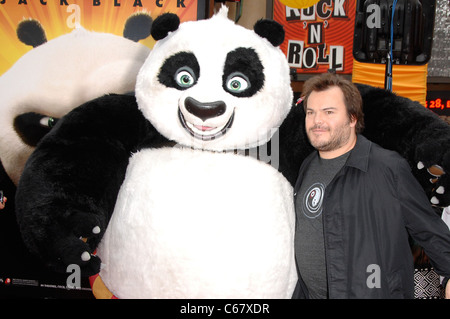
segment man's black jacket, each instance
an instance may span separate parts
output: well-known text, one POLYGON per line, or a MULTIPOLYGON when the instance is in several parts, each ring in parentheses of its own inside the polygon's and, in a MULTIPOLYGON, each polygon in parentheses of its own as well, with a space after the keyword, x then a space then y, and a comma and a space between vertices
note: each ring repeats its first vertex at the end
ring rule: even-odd
MULTIPOLYGON (((386 150, 371 142, 361 135, 358 135, 357 142, 345 165, 326 188, 322 214, 323 220, 328 290, 329 298, 414 298, 414 270, 412 254, 408 240, 408 232, 415 241, 424 248, 438 274, 447 278, 450 276, 450 232, 447 226, 433 210, 422 188, 410 171, 410 165, 396 152, 386 150)), ((302 164, 294 192, 298 191, 305 172, 314 154, 311 154, 302 164)), ((300 275, 299 283, 293 297, 307 297, 308 293, 300 275)))

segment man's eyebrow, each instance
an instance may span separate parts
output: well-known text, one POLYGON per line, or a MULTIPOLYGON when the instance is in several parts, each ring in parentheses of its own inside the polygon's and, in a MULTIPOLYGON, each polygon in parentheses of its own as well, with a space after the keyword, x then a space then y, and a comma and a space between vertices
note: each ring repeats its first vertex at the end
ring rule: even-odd
MULTIPOLYGON (((325 106, 327 107, 319 108, 318 111, 322 111, 337 110, 337 107, 331 106, 325 106)), ((307 106, 306 111, 314 111, 314 109, 309 107, 308 108, 307 106)))
MULTIPOLYGON (((336 110, 337 108, 333 106, 326 106, 328 107, 319 108, 319 111, 336 110)), ((308 107, 307 106, 306 110, 313 110, 312 108, 308 107)))

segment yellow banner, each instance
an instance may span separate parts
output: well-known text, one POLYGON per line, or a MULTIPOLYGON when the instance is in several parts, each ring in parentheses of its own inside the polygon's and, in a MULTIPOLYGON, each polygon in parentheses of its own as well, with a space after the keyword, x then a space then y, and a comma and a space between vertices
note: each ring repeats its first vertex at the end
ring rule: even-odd
MULTIPOLYGON (((419 102, 423 105, 426 106, 427 84, 427 70, 428 64, 418 66, 406 65, 393 65, 392 78, 392 91, 397 94, 419 102)), ((385 74, 386 65, 382 64, 362 63, 354 60, 353 67, 352 81, 358 83, 366 84, 376 87, 384 88, 385 74)))
MULTIPOLYGON (((182 21, 197 20, 199 0, 76 0, 0 0, 0 41, 1 45, 0 56, 0 75, 9 69, 18 59, 32 48, 19 41, 16 32, 18 24, 25 19, 34 19, 40 22, 46 34, 47 40, 49 41, 61 35, 71 32, 77 23, 88 31, 104 32, 122 36, 125 23, 128 17, 134 13, 144 11, 150 14, 153 19, 164 12, 176 13, 182 21)), ((139 42, 151 48, 155 42, 149 37, 139 42)))

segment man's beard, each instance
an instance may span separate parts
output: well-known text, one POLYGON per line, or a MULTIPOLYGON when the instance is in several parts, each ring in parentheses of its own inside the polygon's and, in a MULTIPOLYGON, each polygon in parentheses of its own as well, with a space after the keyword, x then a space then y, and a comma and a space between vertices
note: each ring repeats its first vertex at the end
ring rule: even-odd
POLYGON ((310 132, 311 130, 319 128, 321 129, 325 129, 330 132, 329 128, 318 125, 316 125, 309 129, 308 134, 308 138, 312 146, 319 151, 323 152, 327 152, 335 150, 339 148, 348 143, 351 134, 351 130, 349 128, 350 120, 343 125, 339 127, 333 132, 328 140, 321 140, 319 139, 315 140, 311 137, 314 133, 310 132))

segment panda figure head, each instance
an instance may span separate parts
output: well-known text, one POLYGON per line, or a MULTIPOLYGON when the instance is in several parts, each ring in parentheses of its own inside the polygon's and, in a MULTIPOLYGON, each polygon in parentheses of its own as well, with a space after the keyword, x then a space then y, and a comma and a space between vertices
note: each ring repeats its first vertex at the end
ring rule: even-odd
POLYGON ((0 77, 0 161, 10 180, 17 185, 26 161, 42 137, 51 131, 47 120, 60 118, 75 108, 88 101, 106 94, 114 93, 123 94, 133 92, 138 72, 150 52, 149 48, 136 41, 148 37, 152 19, 148 14, 138 13, 129 17, 124 28, 123 37, 112 34, 91 31, 78 27, 69 33, 48 41, 44 30, 38 21, 26 18, 18 25, 17 34, 20 41, 33 47, 0 77), (147 28, 147 34, 140 32, 147 28))
POLYGON ((181 145, 208 150, 219 151, 248 148, 264 144, 268 141, 284 119, 292 105, 293 95, 290 85, 289 69, 285 56, 278 47, 284 41, 284 31, 281 25, 269 20, 260 20, 255 25, 254 30, 249 30, 236 24, 227 18, 227 9, 224 5, 219 12, 210 19, 180 24, 177 15, 167 13, 154 20, 152 27, 152 36, 158 41, 138 74, 136 86, 136 95, 139 106, 145 117, 167 138, 181 145))

